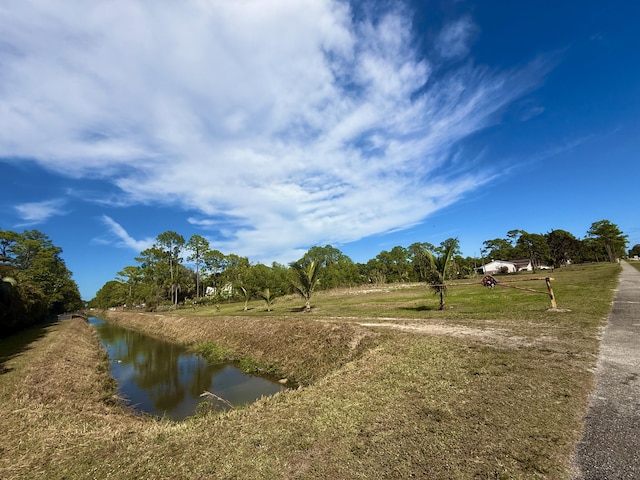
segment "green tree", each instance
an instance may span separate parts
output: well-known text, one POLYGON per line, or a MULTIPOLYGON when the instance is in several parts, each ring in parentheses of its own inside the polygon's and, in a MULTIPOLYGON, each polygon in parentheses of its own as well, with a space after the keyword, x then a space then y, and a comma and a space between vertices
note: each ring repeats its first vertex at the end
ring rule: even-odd
POLYGON ((127 287, 124 283, 114 280, 112 280, 105 283, 96 294, 96 296, 91 301, 89 305, 93 308, 106 309, 113 307, 122 306, 126 303, 127 293, 127 287))
POLYGON ((39 289, 47 302, 47 309, 49 313, 55 314, 78 309, 83 306, 77 286, 72 279, 72 275, 61 256, 62 249, 54 245, 50 239, 43 233, 36 230, 25 231, 22 235, 17 234, 13 235, 13 241, 7 247, 5 253, 10 263, 16 270, 15 277, 19 284, 24 283, 31 283, 29 290, 39 289))
POLYGON ((484 247, 482 252, 483 258, 490 260, 508 260, 514 258, 514 247, 511 241, 503 238, 497 238, 492 240, 488 240, 483 242, 484 247))
POLYGON ((4 279, 0 283, 0 335, 4 335, 39 321, 47 315, 80 309, 84 306, 77 287, 61 256, 62 250, 58 247, 43 233, 36 230, 28 230, 22 234, 10 231, 0 231, 0 278, 4 279))
POLYGON ((480 259, 472 257, 463 257, 460 255, 456 255, 453 257, 452 268, 452 274, 455 274, 455 278, 466 278, 471 277, 475 275, 477 267, 482 263, 480 259))
POLYGON ((431 268, 431 264, 427 252, 431 251, 435 251, 435 247, 431 244, 427 242, 417 242, 410 245, 408 249, 413 270, 413 278, 418 281, 426 281, 431 268))
POLYGON ((455 255, 459 253, 459 243, 458 239, 450 238, 443 242, 436 248, 434 253, 425 249, 424 252, 429 263, 429 267, 427 280, 436 294, 439 294, 440 300, 439 309, 443 310, 445 306, 446 281, 451 278, 451 274, 452 260, 455 255))
POLYGON ((209 249, 203 253, 203 270, 206 274, 204 279, 203 286, 210 286, 218 290, 219 290, 221 286, 219 280, 220 275, 226 268, 228 262, 226 256, 218 250, 214 249, 209 249))
POLYGON ((134 258, 139 264, 141 276, 140 288, 138 292, 139 298, 146 303, 148 309, 152 309, 165 299, 166 287, 166 280, 169 276, 169 266, 167 261, 166 254, 162 249, 155 245, 142 251, 139 257, 134 258))
POLYGON ((601 246, 604 250, 610 262, 615 262, 620 258, 624 256, 628 241, 628 237, 622 233, 616 224, 611 223, 609 220, 603 220, 592 223, 591 227, 587 233, 588 237, 595 239, 597 245, 601 246))
POLYGON ((378 284, 384 284, 387 280, 383 265, 379 262, 377 258, 369 260, 366 264, 359 264, 360 275, 367 283, 378 284))
POLYGON ((269 311, 273 301, 287 292, 289 285, 288 272, 285 267, 274 262, 271 268, 262 264, 251 265, 247 268, 243 270, 237 279, 235 286, 240 293, 244 303, 244 310, 248 310, 248 303, 250 299, 255 297, 263 299, 267 304, 269 311))
POLYGON ((11 251, 11 246, 16 243, 19 238, 19 234, 15 232, 11 231, 6 231, 0 230, 0 264, 13 264, 13 258, 11 251))
POLYGON ((17 282, 17 287, 20 305, 16 305, 15 316, 12 320, 13 330, 25 327, 37 322, 44 318, 48 313, 48 300, 40 287, 31 281, 23 281, 17 282))
POLYGON ((180 287, 179 291, 182 294, 180 298, 183 299, 190 297, 195 297, 196 293, 196 272, 190 268, 189 268, 184 265, 178 264, 178 273, 177 277, 180 279, 180 287))
POLYGON ((285 265, 273 262, 270 269, 271 275, 270 279, 271 283, 271 288, 276 291, 277 295, 280 296, 287 294, 290 290, 290 276, 289 269, 285 265))
POLYGON ((248 310, 248 303, 252 298, 257 297, 261 298, 259 294, 271 285, 270 277, 271 273, 270 268, 262 264, 258 264, 256 265, 250 265, 236 276, 236 282, 234 286, 239 292, 241 297, 244 302, 244 306, 243 310, 248 310))
POLYGON ((410 279, 412 270, 411 255, 409 251, 403 247, 399 246, 395 246, 389 251, 384 250, 377 255, 376 258, 378 268, 384 275, 387 282, 404 282, 410 279))
POLYGON ((196 297, 200 297, 200 267, 203 262, 206 255, 210 248, 209 242, 202 236, 195 234, 194 233, 187 242, 186 247, 190 254, 187 258, 188 261, 195 263, 196 271, 196 297))
POLYGON ((535 272, 538 266, 546 263, 550 257, 550 250, 545 236, 540 234, 531 234, 523 230, 519 230, 520 234, 516 242, 516 250, 524 257, 528 258, 531 264, 533 271, 535 272))
POLYGON ((235 254, 230 254, 225 256, 224 269, 220 275, 221 282, 221 288, 228 284, 232 285, 234 292, 239 289, 243 285, 244 280, 247 276, 250 269, 252 268, 248 258, 239 256, 235 254))
POLYGON ((320 269, 319 265, 314 261, 304 264, 300 262, 292 262, 290 265, 294 273, 292 284, 294 291, 305 299, 305 311, 310 313, 311 307, 311 297, 319 281, 320 269))
POLYGON ((128 288, 127 300, 126 303, 128 306, 132 306, 141 300, 138 289, 138 285, 142 282, 143 276, 142 268, 139 266, 126 266, 119 272, 117 274, 126 284, 128 288))
POLYGON ((185 241, 183 236, 173 231, 167 231, 158 235, 156 239, 156 246, 165 252, 169 266, 170 280, 168 287, 172 297, 172 301, 177 308, 178 294, 181 288, 179 282, 177 265, 182 261, 180 254, 185 244, 185 241))
POLYGON ((564 230, 553 230, 545 235, 547 244, 548 245, 551 262, 554 267, 559 267, 574 262, 579 258, 581 247, 581 242, 573 235, 569 232, 564 230))
POLYGON ((586 237, 581 240, 580 256, 580 260, 583 262, 587 261, 592 262, 599 262, 605 259, 606 253, 600 242, 595 238, 590 237, 586 237))
POLYGON ((637 255, 640 256, 640 244, 635 244, 629 252, 629 256, 632 257, 637 255))
POLYGON ((361 278, 358 268, 352 260, 338 249, 330 245, 323 246, 325 247, 313 246, 301 259, 301 263, 308 263, 313 261, 321 267, 321 277, 319 283, 322 289, 328 289, 343 286, 348 286, 361 283, 361 278))

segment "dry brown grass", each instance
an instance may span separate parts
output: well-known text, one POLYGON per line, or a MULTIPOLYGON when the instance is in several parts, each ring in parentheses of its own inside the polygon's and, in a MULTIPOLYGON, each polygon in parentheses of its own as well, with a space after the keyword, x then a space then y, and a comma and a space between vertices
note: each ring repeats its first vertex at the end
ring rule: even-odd
POLYGON ((7 370, 0 379, 2 386, 2 412, 0 427, 3 433, 0 459, 0 478, 47 478, 50 466, 64 464, 84 450, 99 449, 120 432, 140 422, 140 418, 119 407, 115 393, 115 384, 109 373, 108 361, 92 328, 82 319, 77 318, 47 328, 46 334, 4 363, 7 370))

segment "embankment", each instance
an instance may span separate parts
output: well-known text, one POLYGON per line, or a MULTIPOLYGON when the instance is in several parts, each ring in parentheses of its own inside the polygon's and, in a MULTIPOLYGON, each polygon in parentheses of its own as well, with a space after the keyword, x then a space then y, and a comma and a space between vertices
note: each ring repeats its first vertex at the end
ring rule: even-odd
POLYGON ((201 351, 213 344, 231 353, 233 358, 250 358, 257 365, 299 384, 307 385, 348 363, 374 344, 378 334, 358 325, 345 323, 338 324, 276 317, 257 318, 224 316, 218 317, 184 317, 169 315, 106 311, 95 315, 154 336, 167 339, 201 351))

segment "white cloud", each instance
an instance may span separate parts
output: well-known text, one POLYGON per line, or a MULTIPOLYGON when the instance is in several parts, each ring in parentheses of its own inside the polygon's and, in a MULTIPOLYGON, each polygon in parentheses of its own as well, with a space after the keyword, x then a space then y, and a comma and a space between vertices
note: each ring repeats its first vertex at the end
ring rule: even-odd
POLYGON ((469 16, 465 16, 444 26, 438 35, 435 46, 437 52, 442 58, 449 59, 459 59, 467 56, 470 50, 470 43, 478 28, 469 16))
POLYGON ((54 199, 46 201, 26 203, 18 205, 14 207, 23 222, 16 226, 22 227, 39 224, 44 222, 53 216, 64 215, 67 213, 63 208, 66 202, 62 199, 54 199))
POLYGON ((100 219, 106 224, 110 231, 118 240, 115 245, 122 248, 128 248, 133 250, 138 253, 152 246, 154 242, 154 239, 148 238, 141 240, 137 240, 130 236, 126 230, 122 226, 107 215, 103 215, 100 219))
MULTIPOLYGON (((216 222, 227 237, 229 251, 266 257, 312 244, 349 242, 373 234, 411 226, 485 182, 493 173, 452 163, 452 148, 460 141, 492 123, 505 106, 537 85, 546 69, 540 61, 517 71, 497 72, 467 64, 435 80, 429 60, 416 51, 410 19, 404 11, 390 11, 375 19, 354 19, 346 2, 326 0, 291 2, 279 0, 148 2, 135 0, 46 2, 34 0, 7 0, 0 8, 0 66, 0 158, 31 158, 50 169, 75 177, 98 176, 122 188, 125 203, 166 204, 189 210, 194 225, 216 222)), ((451 57, 465 55, 473 25, 468 17, 441 29, 439 54, 451 57)), ((137 244, 107 216, 107 223, 126 246, 137 244)))

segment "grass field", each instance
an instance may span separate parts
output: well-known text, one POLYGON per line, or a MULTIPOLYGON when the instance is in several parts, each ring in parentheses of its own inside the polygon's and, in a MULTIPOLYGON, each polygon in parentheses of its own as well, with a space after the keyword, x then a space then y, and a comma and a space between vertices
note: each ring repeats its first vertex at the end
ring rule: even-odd
POLYGON ((636 269, 640 271, 640 261, 632 260, 630 260, 629 263, 631 265, 636 268, 636 269))
MULTIPOLYGON (((0 378, 0 478, 191 478, 298 478, 569 479, 572 475, 571 455, 581 434, 601 333, 613 296, 619 265, 602 264, 570 267, 550 273, 559 308, 551 312, 548 296, 500 286, 490 290, 478 285, 448 288, 446 310, 438 311, 438 300, 425 285, 401 285, 346 289, 314 294, 311 314, 302 313, 303 301, 294 297, 279 298, 270 313, 257 301, 245 313, 238 303, 161 314, 108 314, 114 321, 209 352, 214 351, 299 382, 300 387, 223 414, 206 410, 182 423, 133 415, 117 403, 106 360, 93 329, 81 320, 66 321, 26 334, 27 347, 19 347, 19 338, 1 342, 0 378)), ((544 280, 511 284, 546 292, 544 280)))

